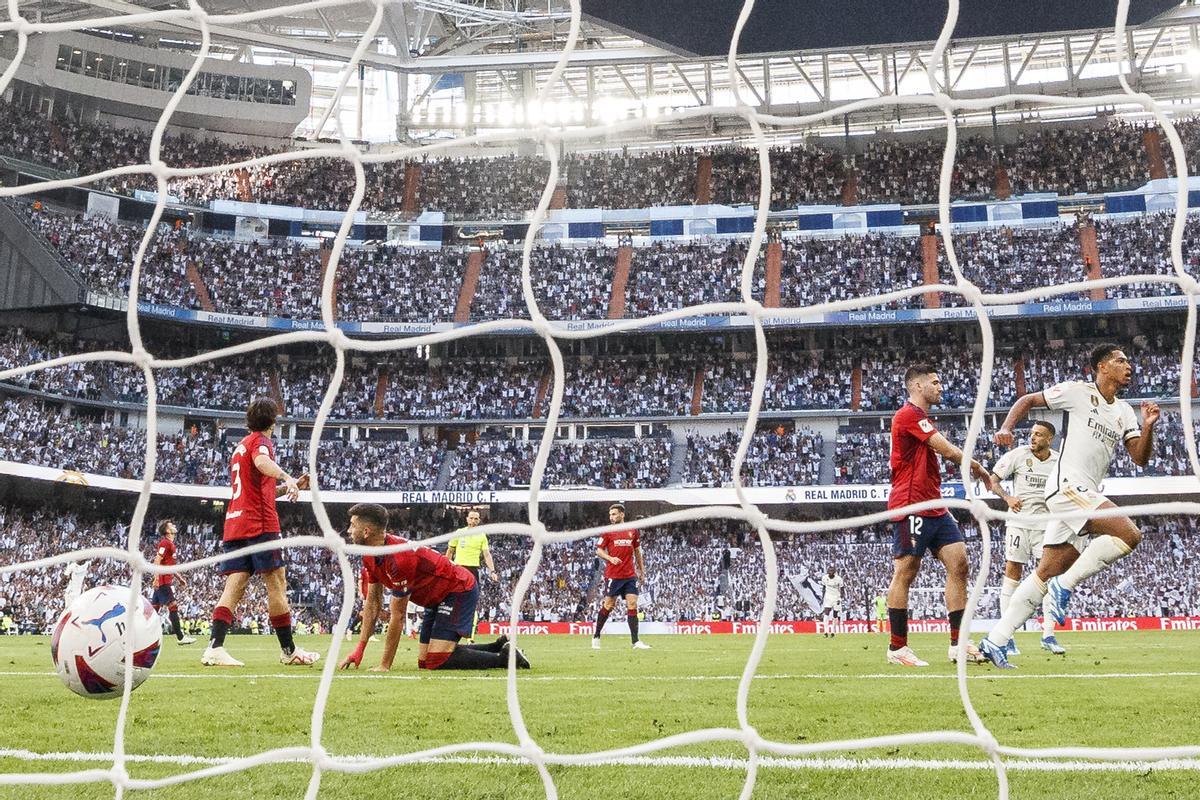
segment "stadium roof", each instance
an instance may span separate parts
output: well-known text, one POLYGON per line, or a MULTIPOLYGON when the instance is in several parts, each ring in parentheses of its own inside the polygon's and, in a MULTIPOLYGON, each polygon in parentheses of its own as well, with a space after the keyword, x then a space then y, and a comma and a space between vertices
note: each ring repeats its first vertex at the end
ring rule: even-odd
MULTIPOLYGON (((768 53, 934 41, 938 38, 946 16, 946 4, 911 0, 756 0, 739 42, 740 53, 768 53)), ((692 56, 725 55, 743 4, 729 0, 582 0, 584 15, 637 38, 657 44, 676 53, 692 56)), ((1114 23, 1117 0, 962 0, 954 38, 973 38, 1028 35, 1106 27, 1114 23)), ((1180 5, 1179 0, 1132 0, 1128 23, 1135 26, 1180 5)))

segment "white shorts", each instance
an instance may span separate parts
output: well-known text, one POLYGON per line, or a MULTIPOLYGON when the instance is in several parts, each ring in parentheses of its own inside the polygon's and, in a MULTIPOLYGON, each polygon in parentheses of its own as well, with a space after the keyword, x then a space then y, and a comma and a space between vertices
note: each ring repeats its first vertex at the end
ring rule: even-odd
MULTIPOLYGON (((1108 502, 1108 498, 1096 491, 1072 484, 1065 483, 1060 486, 1058 491, 1046 500, 1049 513, 1062 513, 1093 510, 1108 502)), ((1082 532, 1089 520, 1085 517, 1067 520, 1053 520, 1048 524, 1043 537, 1043 546, 1070 544, 1082 553, 1087 543, 1086 536, 1082 532)))
POLYGON ((842 611, 841 603, 836 605, 828 606, 823 606, 822 611, 822 615, 831 613, 841 615, 842 611))
POLYGON ((1005 528, 1005 555, 1006 561, 1026 565, 1030 564, 1033 559, 1040 560, 1042 556, 1044 529, 1033 529, 1020 527, 1010 523, 1005 528))

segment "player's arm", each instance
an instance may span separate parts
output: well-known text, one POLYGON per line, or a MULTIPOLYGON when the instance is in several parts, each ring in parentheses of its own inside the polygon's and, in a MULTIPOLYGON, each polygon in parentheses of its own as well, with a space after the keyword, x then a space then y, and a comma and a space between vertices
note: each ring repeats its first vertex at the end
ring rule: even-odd
POLYGON ((1020 511, 1023 505, 1022 500, 1018 497, 1008 494, 1004 489, 1000 478, 994 471, 989 473, 987 483, 988 489, 1003 500, 1011 511, 1020 511))
POLYGON ((605 562, 611 564, 619 563, 619 560, 609 555, 607 551, 603 546, 599 546, 596 551, 597 555, 605 562))
POLYGON ((382 601, 383 587, 382 583, 370 583, 364 602, 361 619, 361 628, 359 641, 354 649, 340 664, 340 668, 347 669, 351 666, 359 667, 366 648, 378 617, 382 601))
POLYGON ((485 563, 493 578, 498 579, 498 573, 495 566, 489 548, 485 545, 482 554, 485 563))
MULTIPOLYGON (((162 562, 163 552, 162 548, 158 548, 156 555, 152 563, 156 565, 161 565, 162 562)), ((162 575, 157 573, 153 576, 152 585, 154 587, 158 587, 160 584, 162 575)))
POLYGON ((408 604, 408 596, 397 597, 393 595, 390 601, 388 628, 384 646, 384 650, 379 664, 368 671, 385 672, 391 670, 400 639, 402 637, 405 625, 405 616, 408 604))
POLYGON ((1013 432, 1016 426, 1035 408, 1047 408, 1048 404, 1043 392, 1027 393, 1019 398, 1009 411, 1004 421, 994 437, 996 444, 1002 447, 1009 448, 1013 447, 1015 440, 1013 432))
POLYGON ((1139 436, 1125 439, 1125 446, 1132 459, 1138 466, 1145 467, 1148 463, 1152 454, 1153 446, 1153 429, 1160 416, 1160 410, 1158 405, 1150 400, 1141 402, 1142 420, 1139 436))
POLYGON ((634 550, 637 572, 639 581, 645 581, 645 569, 642 550, 639 544, 634 550))
POLYGON ((295 500, 301 489, 297 480, 288 475, 274 460, 264 452, 258 452, 253 459, 253 464, 260 473, 278 481, 283 481, 283 486, 277 488, 276 497, 285 496, 290 500, 295 500))
MULTIPOLYGON (((965 457, 961 449, 949 441, 940 432, 935 432, 925 441, 931 448, 944 458, 956 464, 962 464, 965 457)), ((989 477, 988 471, 976 460, 970 459, 970 474, 978 480, 987 481, 989 477)))

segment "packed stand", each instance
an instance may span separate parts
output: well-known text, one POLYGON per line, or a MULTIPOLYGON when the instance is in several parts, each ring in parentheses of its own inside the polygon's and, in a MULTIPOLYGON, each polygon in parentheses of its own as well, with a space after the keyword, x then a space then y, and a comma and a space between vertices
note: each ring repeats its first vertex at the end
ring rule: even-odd
MULTIPOLYGON (((808 429, 787 430, 782 424, 776 429, 757 431, 752 438, 742 470, 743 486, 794 486, 819 484, 824 442, 822 436, 808 429)), ((742 435, 741 431, 730 431, 707 437, 690 431, 687 436, 687 451, 683 482, 685 486, 719 487, 732 485, 732 466, 742 435)))
MULTIPOLYGON (((943 387, 943 394, 939 409, 973 408, 978 390, 982 364, 981 345, 943 345, 933 348, 913 348, 863 347, 861 356, 862 378, 860 410, 892 410, 900 408, 907 400, 908 394, 903 378, 907 366, 923 361, 935 369, 943 387)), ((987 407, 1010 406, 1017 396, 1014 364, 1018 353, 1006 345, 995 349, 987 407)))
MULTIPOLYGON (((768 371, 761 411, 825 409, 847 409, 851 407, 854 360, 852 355, 835 353, 830 349, 822 351, 805 351, 787 347, 782 340, 768 341, 768 371)), ((716 362, 710 357, 705 366, 702 400, 702 410, 706 413, 746 413, 750 407, 756 363, 751 357, 741 360, 716 362)))
MULTIPOLYGON (((770 148, 771 182, 770 209, 783 210, 806 204, 841 204, 846 175, 843 156, 838 152, 809 144, 800 143, 789 146, 770 148)), ((757 149, 752 147, 729 147, 715 150, 712 154, 712 203, 724 205, 757 205, 760 194, 760 175, 757 149)))
MULTIPOLYGON (((782 307, 797 307, 859 298, 921 286, 925 280, 920 237, 873 234, 841 236, 836 238, 799 237, 783 239, 780 290, 782 307)), ((885 304, 886 308, 921 308, 924 295, 914 295, 907 298, 885 304)))
POLYGON ((1005 148, 1005 161, 1012 193, 1018 195, 1034 192, 1055 192, 1062 195, 1081 193, 1094 194, 1140 186, 1150 180, 1150 166, 1143 135, 1143 127, 1121 123, 1113 123, 1101 126, 1082 128, 1058 128, 1038 126, 1020 134, 1016 143, 1005 148))
MULTIPOLYGON (((1104 220, 1095 222, 1097 243, 1103 277, 1123 275, 1144 274, 1176 276, 1170 253, 1170 239, 1174 221, 1174 213, 1163 213, 1118 220, 1104 220)), ((1145 283, 1140 282, 1110 286, 1105 289, 1107 298, 1118 298, 1175 295, 1180 293, 1178 284, 1165 282, 1145 283)), ((1200 217, 1189 214, 1185 223, 1182 247, 1184 269, 1194 277, 1200 276, 1200 217)))
MULTIPOLYGON (((833 483, 838 485, 853 484, 887 484, 891 482, 890 456, 891 450, 891 434, 888 420, 881 420, 879 427, 845 426, 839 428, 835 441, 833 467, 833 483)), ((997 462, 1004 451, 994 444, 992 437, 1001 420, 985 416, 984 426, 976 440, 974 457, 988 469, 997 462)), ((932 421, 938 432, 954 445, 961 447, 966 443, 967 419, 958 416, 950 417, 934 415, 932 421)), ((961 466, 940 458, 942 465, 942 481, 953 482, 962 480, 961 466)))
MULTIPOLYGON (((913 142, 871 138, 866 143, 863 153, 854 157, 859 203, 931 204, 938 202, 941 168, 945 146, 943 142, 931 141, 913 142)), ((950 199, 980 199, 993 196, 998 156, 995 146, 979 138, 973 137, 958 140, 950 188, 950 199)))
MULTIPOLYGON (((531 281, 540 312, 549 319, 607 319, 617 255, 616 250, 602 246, 574 247, 549 245, 534 248, 531 254, 531 281)), ((523 252, 520 246, 488 248, 480 268, 480 277, 471 307, 471 320, 513 318, 529 318, 529 313, 521 286, 523 252)))
MULTIPOLYGON (((623 489, 640 488, 658 488, 666 486, 670 475, 672 443, 669 438, 646 437, 638 439, 597 439, 555 443, 550 451, 542 488, 580 486, 623 489)), ((455 451, 447 490, 480 490, 519 488, 529 487, 539 442, 537 440, 493 439, 481 438, 473 442, 462 442, 455 451)))
MULTIPOLYGON (((742 301, 740 290, 742 270, 749 244, 744 240, 724 241, 698 241, 682 243, 657 243, 634 250, 626 294, 625 318, 644 317, 698 304, 723 302, 737 303, 742 301)), ((760 249, 753 285, 753 296, 761 298, 765 289, 764 249, 760 249)))
MULTIPOLYGON (((1003 294, 1036 288, 1088 280, 1078 230, 1075 225, 1055 225, 1050 227, 1028 228, 989 228, 953 235, 955 252, 963 275, 985 293, 1003 294)), ((944 282, 955 283, 944 249, 939 248, 939 271, 944 282)), ((968 305, 967 301, 955 294, 942 294, 942 305, 968 305)), ((1086 297, 1086 291, 1048 296, 1048 300, 1065 300, 1086 297)))
POLYGON ((659 150, 631 153, 627 151, 568 155, 564 160, 563 171, 568 189, 569 208, 641 208, 661 206, 685 206, 695 203, 698 153, 694 150, 677 148, 672 150, 659 150))

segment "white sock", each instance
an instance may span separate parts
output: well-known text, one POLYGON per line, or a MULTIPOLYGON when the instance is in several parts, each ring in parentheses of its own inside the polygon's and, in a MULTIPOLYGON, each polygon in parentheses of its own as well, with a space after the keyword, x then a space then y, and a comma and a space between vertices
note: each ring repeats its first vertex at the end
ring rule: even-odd
POLYGON ((1047 592, 1046 584, 1035 573, 1031 573, 1017 588, 1013 594, 1007 610, 986 638, 996 646, 1004 646, 1010 641, 1015 630, 1019 629, 1036 612, 1047 592))
POLYGON ((1051 615, 1050 610, 1051 599, 1048 594, 1043 598, 1042 607, 1042 639, 1054 636, 1055 630, 1055 622, 1051 615))
POLYGON ((1000 615, 1003 616, 1007 610, 1010 604, 1012 596, 1019 584, 1019 581, 1005 576, 1003 580, 1000 595, 1000 615))
POLYGON ((1058 577, 1059 583, 1068 590, 1072 590, 1085 579, 1098 573, 1120 559, 1130 554, 1133 550, 1125 542, 1111 535, 1096 536, 1071 567, 1058 577))

